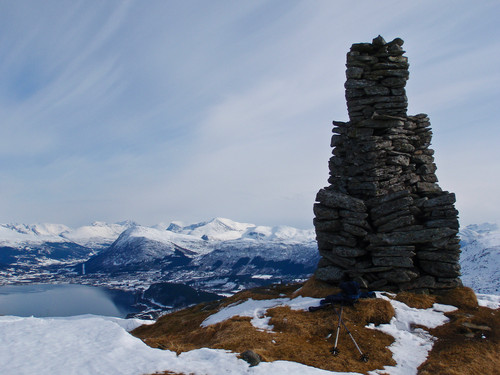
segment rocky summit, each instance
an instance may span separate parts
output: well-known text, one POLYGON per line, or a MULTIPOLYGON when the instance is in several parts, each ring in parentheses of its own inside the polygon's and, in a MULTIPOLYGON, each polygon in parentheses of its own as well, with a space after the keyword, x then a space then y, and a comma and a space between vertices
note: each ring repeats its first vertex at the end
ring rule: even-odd
POLYGON ((370 43, 353 44, 347 55, 347 65, 345 85, 347 106, 350 122, 334 121, 332 141, 333 155, 329 162, 329 185, 318 192, 314 206, 316 236, 321 259, 315 274, 318 279, 332 283, 350 279, 357 280, 365 288, 390 290, 435 291, 461 286, 459 259, 460 252, 458 212, 454 207, 455 195, 439 188, 431 143, 432 133, 428 116, 424 114, 408 116, 405 86, 409 76, 409 63, 402 46, 404 42, 399 37, 388 43, 380 35, 370 43))

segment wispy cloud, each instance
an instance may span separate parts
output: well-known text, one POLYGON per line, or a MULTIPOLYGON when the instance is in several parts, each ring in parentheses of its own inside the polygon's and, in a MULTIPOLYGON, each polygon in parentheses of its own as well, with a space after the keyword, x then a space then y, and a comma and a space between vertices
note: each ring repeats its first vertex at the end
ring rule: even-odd
MULTIPOLYGON (((488 161, 478 157, 499 133, 493 123, 498 116, 499 89, 497 26, 498 2, 492 1, 476 5, 463 1, 403 3, 396 1, 314 1, 257 1, 238 3, 227 1, 150 1, 63 2, 55 1, 0 2, 0 109, 3 121, 0 129, 1 221, 58 221, 76 225, 97 219, 113 221, 128 217, 148 224, 173 219, 194 220, 217 216, 269 224, 311 225, 311 208, 315 192, 327 182, 331 119, 347 120, 343 90, 345 55, 351 43, 370 40, 380 33, 388 39, 400 36, 405 40, 412 71, 408 88, 411 111, 430 113, 434 128, 438 167, 445 185, 463 195, 462 218, 481 216, 486 202, 496 202, 495 180, 473 164, 497 165, 498 159, 492 152, 488 161), (483 184, 478 198, 460 177, 467 170, 468 180, 479 181, 488 177, 492 184, 483 184), (469 143, 471 114, 482 115, 474 126, 477 142, 469 143), (464 147, 477 158, 462 157, 464 147)), ((489 210, 485 220, 494 218, 489 210)))

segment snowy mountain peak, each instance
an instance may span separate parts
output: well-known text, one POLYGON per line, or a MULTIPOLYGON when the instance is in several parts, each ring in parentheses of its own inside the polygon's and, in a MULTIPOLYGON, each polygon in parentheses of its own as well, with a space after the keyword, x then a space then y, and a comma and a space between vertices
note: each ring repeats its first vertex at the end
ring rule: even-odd
POLYGON ((235 222, 229 219, 217 217, 205 222, 198 223, 186 226, 179 230, 178 228, 174 227, 178 231, 176 232, 186 234, 206 240, 232 240, 241 238, 247 229, 256 226, 252 224, 235 222))
POLYGON ((131 227, 138 226, 140 225, 136 222, 132 220, 126 220, 118 222, 117 222, 114 224, 126 227, 131 227))
MULTIPOLYGON (((166 229, 167 231, 171 231, 172 232, 177 233, 181 232, 184 226, 184 224, 180 222, 174 221, 170 223, 166 229)), ((160 225, 157 227, 161 227, 160 225)))
POLYGON ((170 243, 175 236, 176 238, 176 234, 167 231, 163 231, 153 228, 149 227, 137 226, 132 226, 121 233, 115 242, 113 246, 123 246, 138 239, 146 239, 157 242, 162 243, 170 243))
POLYGON ((127 228, 135 226, 138 226, 139 224, 131 220, 123 220, 125 221, 121 221, 114 223, 110 224, 106 222, 102 221, 95 221, 93 222, 89 225, 83 227, 91 227, 102 228, 117 227, 115 226, 123 227, 127 228))
POLYGON ((183 234, 206 240, 221 241, 244 239, 279 241, 309 241, 314 240, 314 230, 302 230, 287 226, 277 226, 273 227, 267 226, 258 226, 254 224, 246 223, 240 223, 229 219, 217 217, 207 221, 186 226, 179 222, 172 222, 167 229, 167 231, 183 234))
POLYGON ((21 224, 0 224, 0 245, 5 246, 11 246, 13 247, 24 246, 28 244, 39 244, 45 242, 65 242, 66 240, 60 236, 61 233, 65 233, 69 228, 63 225, 53 224, 35 224, 31 225, 21 224))
POLYGON ((19 224, 0 224, 4 227, 21 234, 32 235, 32 234, 42 236, 60 235, 61 233, 70 230, 67 226, 60 224, 51 224, 47 223, 39 224, 19 224))
POLYGON ((32 226, 32 231, 37 234, 46 236, 55 235, 59 236, 64 233, 71 231, 71 229, 65 225, 61 224, 45 223, 41 223, 43 224, 36 224, 32 226))
POLYGON ((61 224, 44 223, 38 224, 0 224, 0 244, 4 246, 17 247, 36 244, 47 243, 55 243, 72 242, 79 245, 92 248, 101 248, 109 246, 123 231, 130 227, 138 225, 136 223, 129 221, 113 224, 108 224, 104 222, 97 221, 89 225, 73 229, 61 224))
POLYGON ((121 233, 129 228, 136 226, 137 224, 128 221, 114 224, 110 224, 103 222, 97 221, 87 226, 83 226, 71 231, 62 234, 63 237, 83 246, 94 247, 105 247, 114 242, 121 233))

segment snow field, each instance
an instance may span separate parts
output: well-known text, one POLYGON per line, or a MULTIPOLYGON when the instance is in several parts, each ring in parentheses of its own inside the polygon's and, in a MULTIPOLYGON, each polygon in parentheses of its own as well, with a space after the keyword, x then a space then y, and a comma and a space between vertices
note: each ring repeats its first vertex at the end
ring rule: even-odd
POLYGON ((99 374, 120 375, 135 375, 148 374, 168 370, 176 372, 199 374, 249 374, 262 375, 271 373, 275 375, 303 375, 330 374, 330 372, 291 362, 281 361, 270 363, 263 363, 257 367, 250 368, 246 362, 237 358, 237 353, 231 353, 227 351, 204 348, 187 352, 177 356, 175 352, 152 348, 126 332, 145 322, 137 320, 129 321, 123 319, 87 315, 67 318, 22 318, 10 316, 0 316, 0 374, 5 375, 95 375, 99 374))

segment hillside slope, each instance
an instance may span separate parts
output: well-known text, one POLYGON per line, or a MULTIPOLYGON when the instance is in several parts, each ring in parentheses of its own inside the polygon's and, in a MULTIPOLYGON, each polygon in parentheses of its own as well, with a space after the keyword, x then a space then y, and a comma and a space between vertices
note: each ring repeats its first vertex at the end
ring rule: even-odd
POLYGON ((182 353, 190 352, 199 348, 228 349, 239 354, 249 350, 259 355, 264 362, 255 367, 256 373, 266 373, 257 370, 261 366, 267 366, 266 362, 289 361, 301 363, 314 368, 343 373, 370 374, 495 374, 499 364, 498 355, 500 324, 500 311, 496 302, 495 310, 485 307, 479 307, 474 293, 469 288, 461 288, 442 296, 427 296, 402 293, 397 296, 378 294, 379 298, 362 300, 353 307, 344 308, 343 319, 362 351, 369 356, 368 362, 360 361, 360 354, 345 331, 341 330, 339 345, 340 353, 335 357, 330 352, 334 344, 337 317, 331 308, 311 313, 303 310, 305 306, 318 304, 320 299, 306 299, 303 295, 321 296, 337 291, 310 281, 298 291, 296 286, 275 286, 245 291, 223 301, 200 305, 164 316, 153 325, 140 327, 131 332, 150 346, 182 353), (433 350, 434 340, 437 336, 437 343, 433 350))

